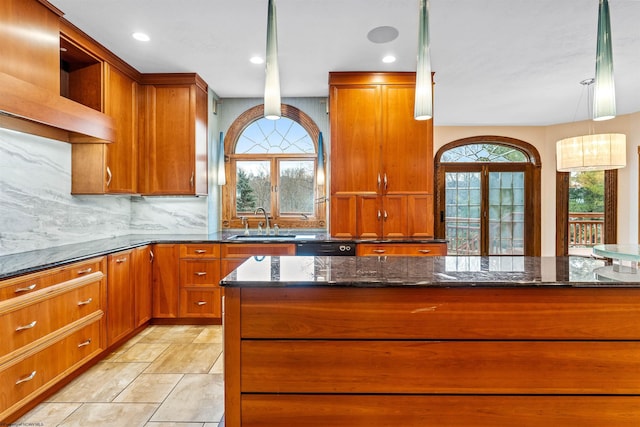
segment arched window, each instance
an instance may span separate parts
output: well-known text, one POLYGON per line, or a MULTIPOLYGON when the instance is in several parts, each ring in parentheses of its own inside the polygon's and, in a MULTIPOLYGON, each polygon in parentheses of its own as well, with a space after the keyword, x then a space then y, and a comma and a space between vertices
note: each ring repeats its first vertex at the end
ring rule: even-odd
POLYGON ((223 188, 223 228, 243 228, 242 218, 250 220, 250 226, 253 230, 265 217, 261 214, 255 214, 256 208, 263 208, 272 219, 272 224, 284 228, 308 228, 325 226, 325 209, 324 184, 316 179, 318 167, 323 169, 324 165, 318 165, 318 138, 321 132, 311 118, 298 109, 289 105, 282 105, 282 118, 278 120, 268 120, 263 117, 263 104, 246 111, 235 120, 224 139, 227 183, 223 188))
POLYGON ((480 136, 452 142, 442 147, 436 155, 436 211, 438 217, 436 223, 436 237, 448 239, 448 253, 452 255, 540 255, 540 156, 535 148, 525 142, 510 138, 494 136, 480 136))

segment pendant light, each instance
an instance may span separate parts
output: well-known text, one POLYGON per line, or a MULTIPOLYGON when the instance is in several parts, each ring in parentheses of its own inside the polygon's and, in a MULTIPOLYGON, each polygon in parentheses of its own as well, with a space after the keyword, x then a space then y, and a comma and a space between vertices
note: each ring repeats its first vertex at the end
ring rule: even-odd
POLYGON ((317 149, 318 151, 317 163, 316 180, 316 185, 320 186, 325 184, 324 156, 323 139, 322 132, 319 132, 317 149))
POLYGON ((281 118, 281 103, 278 58, 276 9, 274 0, 268 0, 268 7, 266 49, 266 56, 265 67, 266 73, 264 97, 264 118, 274 120, 281 118))
MULTIPOLYGON (((566 138, 556 142, 556 149, 557 171, 562 172, 570 172, 617 169, 622 168, 626 166, 626 135, 617 133, 597 134, 590 133, 586 135, 566 138)), ((595 79, 588 79, 580 82, 583 86, 587 88, 587 111, 591 105, 590 101, 589 90, 595 79)))
POLYGON ((432 76, 430 58, 429 19, 429 4, 428 0, 420 0, 419 29, 418 49, 415 93, 414 116, 415 120, 427 120, 433 118, 433 105, 432 76))
POLYGON ((608 0, 599 0, 598 24, 597 35, 596 69, 595 74, 595 85, 593 103, 593 120, 599 121, 611 119, 616 116, 615 94, 615 90, 613 70, 613 62, 610 19, 608 0))
POLYGON ((225 162, 224 143, 223 132, 220 132, 219 139, 218 153, 217 172, 217 184, 221 186, 226 184, 225 162))

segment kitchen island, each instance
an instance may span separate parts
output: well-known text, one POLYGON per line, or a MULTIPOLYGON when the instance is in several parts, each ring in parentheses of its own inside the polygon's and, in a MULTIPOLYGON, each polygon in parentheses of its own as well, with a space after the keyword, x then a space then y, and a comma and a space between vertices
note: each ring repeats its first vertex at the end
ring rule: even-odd
POLYGON ((366 257, 253 257, 220 282, 224 289, 226 420, 228 426, 513 426, 613 426, 638 425, 640 415, 640 274, 617 275, 603 261, 583 258, 471 257, 366 257))

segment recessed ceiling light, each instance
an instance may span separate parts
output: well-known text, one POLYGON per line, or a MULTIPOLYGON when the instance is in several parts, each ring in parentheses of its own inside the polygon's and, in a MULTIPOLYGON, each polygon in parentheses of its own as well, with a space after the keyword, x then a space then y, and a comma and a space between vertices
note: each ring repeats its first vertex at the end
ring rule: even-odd
POLYGON ((397 29, 393 27, 389 26, 382 26, 371 29, 368 33, 367 37, 371 42, 376 43, 387 43, 394 40, 398 37, 399 33, 397 29))
POLYGON ((150 37, 146 34, 141 32, 134 32, 132 35, 133 38, 139 41, 142 41, 147 42, 145 41, 150 41, 150 37))
POLYGON ((264 59, 258 56, 254 56, 250 58, 250 62, 254 64, 262 64, 264 63, 264 59))
POLYGON ((388 55, 384 57, 383 56, 382 61, 385 63, 392 63, 396 61, 396 57, 392 55, 388 55))

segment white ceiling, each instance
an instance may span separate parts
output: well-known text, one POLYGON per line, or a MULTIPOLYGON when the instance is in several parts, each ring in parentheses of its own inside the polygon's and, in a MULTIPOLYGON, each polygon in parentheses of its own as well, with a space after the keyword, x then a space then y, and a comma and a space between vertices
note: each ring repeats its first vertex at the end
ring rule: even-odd
MULTIPOLYGON (((594 76, 598 0, 430 0, 430 26, 432 67, 435 74, 435 125, 545 125, 587 119, 586 91, 578 82, 594 76)), ((264 55, 265 47, 267 0, 48 0, 65 13, 67 19, 141 72, 197 72, 221 98, 263 96, 264 66, 248 62, 252 55, 264 55), (150 34, 151 42, 136 42, 130 36, 136 30, 150 34)), ((415 71, 416 64, 419 0, 276 0, 282 97, 327 97, 328 71, 415 71), (385 44, 374 44, 367 39, 367 33, 377 26, 393 26, 399 30, 398 39, 385 44), (393 64, 383 64, 380 59, 390 52, 399 59, 393 64)), ((640 111, 640 0, 610 0, 617 110, 619 115, 640 111)))

